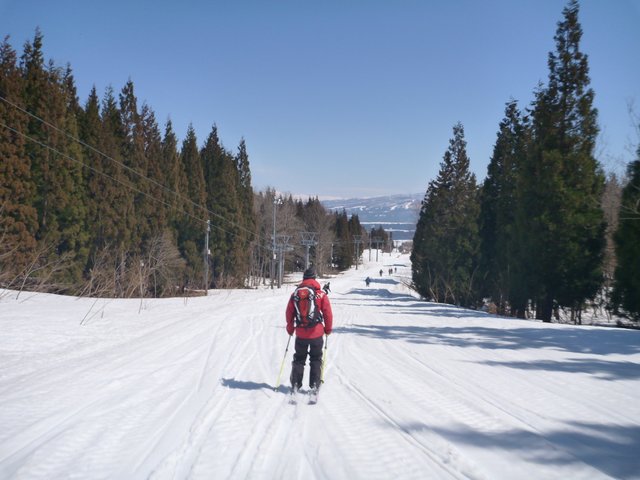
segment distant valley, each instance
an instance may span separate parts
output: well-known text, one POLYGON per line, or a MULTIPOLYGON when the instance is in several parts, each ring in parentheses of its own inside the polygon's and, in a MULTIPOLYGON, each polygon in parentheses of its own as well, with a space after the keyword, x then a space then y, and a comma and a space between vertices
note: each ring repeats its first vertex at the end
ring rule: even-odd
POLYGON ((401 194, 396 195, 366 198, 361 198, 333 200, 327 200, 321 201, 325 208, 332 211, 340 211, 345 210, 349 215, 357 214, 361 224, 369 231, 373 228, 381 227, 392 234, 394 240, 401 241, 412 240, 419 214, 423 194, 401 194))

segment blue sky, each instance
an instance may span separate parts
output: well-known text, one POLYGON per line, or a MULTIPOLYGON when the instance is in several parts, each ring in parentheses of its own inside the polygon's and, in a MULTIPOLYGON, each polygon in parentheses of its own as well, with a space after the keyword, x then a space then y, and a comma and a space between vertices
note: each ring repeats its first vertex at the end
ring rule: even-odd
MULTIPOLYGON (((246 139, 255 189, 274 187, 280 191, 324 197, 354 197, 423 192, 437 173, 456 121, 464 125, 471 166, 480 181, 484 178, 506 102, 513 98, 526 107, 538 83, 547 81, 547 54, 554 49, 553 37, 565 0, 422 0, 337 0, 142 1, 0 0, 0 35, 10 35, 10 42, 20 53, 38 25, 43 32, 45 55, 59 65, 72 65, 82 105, 94 84, 101 96, 109 84, 118 92, 130 77, 134 82, 137 97, 152 106, 161 125, 170 117, 181 140, 191 122, 202 145, 215 122, 225 147, 235 152, 242 137, 246 139)), ((590 72, 602 131, 596 152, 605 169, 622 172, 639 141, 637 127, 627 110, 634 101, 636 115, 640 115, 640 0, 581 0, 580 21, 583 28, 582 50, 589 55, 590 72)))

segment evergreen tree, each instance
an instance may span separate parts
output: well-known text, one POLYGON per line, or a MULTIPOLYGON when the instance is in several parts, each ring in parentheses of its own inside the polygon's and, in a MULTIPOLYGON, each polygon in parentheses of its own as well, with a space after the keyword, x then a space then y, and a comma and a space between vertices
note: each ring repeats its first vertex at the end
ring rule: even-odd
POLYGON ((480 243, 480 270, 482 278, 482 295, 491 297, 498 307, 499 313, 504 314, 508 303, 511 307, 511 313, 523 316, 527 301, 525 285, 526 272, 520 267, 523 253, 519 248, 519 243, 515 229, 515 215, 518 199, 516 186, 520 168, 526 153, 526 128, 515 101, 511 101, 506 106, 504 118, 501 123, 486 177, 481 192, 479 229, 480 243))
POLYGON ((621 203, 623 186, 615 173, 611 172, 607 175, 602 200, 603 210, 607 227, 605 234, 605 238, 606 244, 603 265, 603 269, 605 280, 604 289, 609 291, 612 286, 614 277, 617 260, 615 250, 615 244, 614 235, 618 228, 618 220, 621 203))
POLYGON ((80 139, 90 147, 85 148, 84 158, 87 167, 84 171, 84 182, 87 188, 92 194, 87 200, 87 215, 84 228, 90 235, 89 243, 92 256, 110 241, 106 218, 106 212, 110 204, 104 196, 104 188, 108 179, 100 174, 111 169, 111 164, 100 154, 98 149, 102 147, 102 124, 100 112, 100 104, 95 87, 93 87, 86 102, 80 121, 80 139))
POLYGON ((353 261, 357 266, 360 262, 360 258, 363 252, 363 239, 366 233, 366 232, 360 223, 358 215, 352 215, 348 222, 348 227, 351 240, 354 244, 352 248, 353 256, 353 261))
POLYGON ((629 164, 628 169, 629 183, 623 188, 622 201, 620 206, 618 230, 615 235, 615 242, 617 262, 617 266, 615 270, 614 285, 612 296, 612 302, 616 310, 621 307, 627 315, 636 321, 640 321, 640 175, 640 146, 637 151, 637 159, 629 164))
MULTIPOLYGON (((383 249, 387 248, 392 240, 390 232, 386 232, 382 226, 376 227, 378 228, 373 228, 369 234, 372 239, 379 239, 380 242, 382 242, 382 247, 383 249)), ((377 248, 377 246, 372 244, 372 248, 377 248)))
POLYGON ((241 200, 239 196, 239 178, 234 159, 231 154, 224 149, 220 142, 217 132, 217 127, 214 125, 201 152, 207 195, 207 208, 213 215, 212 222, 213 228, 210 236, 212 271, 212 282, 214 286, 241 286, 248 267, 245 246, 243 240, 246 235, 242 213, 241 200))
POLYGON ((180 158, 187 180, 185 195, 186 199, 184 207, 185 214, 179 223, 178 238, 178 245, 187 263, 187 283, 196 286, 202 286, 203 271, 203 258, 204 236, 208 214, 205 210, 206 200, 205 184, 200 156, 198 149, 196 135, 192 125, 189 125, 186 137, 183 142, 180 154, 180 158))
MULTIPOLYGON (((331 261, 330 257, 331 251, 331 245, 334 239, 332 228, 333 220, 333 215, 329 215, 317 197, 315 198, 309 198, 305 204, 300 200, 297 204, 297 216, 302 220, 305 232, 315 233, 315 237, 316 245, 311 246, 309 251, 310 259, 315 265, 318 275, 322 275, 324 271, 325 266, 331 266, 331 261)), ((306 254, 306 248, 300 250, 301 252, 301 260, 306 254)))
MULTIPOLYGON (((152 238, 156 238, 164 232, 168 225, 167 210, 169 203, 166 196, 167 175, 163 165, 163 148, 161 134, 153 110, 147 104, 143 104, 140 113, 144 143, 144 154, 147 164, 147 174, 149 178, 146 205, 149 209, 146 214, 147 230, 152 238)), ((139 210, 138 217, 144 212, 139 210)), ((139 218, 139 222, 145 220, 139 218)))
POLYGON ((131 241, 134 235, 135 224, 136 220, 134 206, 134 187, 130 184, 122 156, 123 147, 125 140, 125 130, 122 123, 122 118, 114 96, 113 90, 110 86, 106 91, 102 103, 101 116, 100 151, 105 155, 101 156, 100 170, 101 174, 99 180, 101 189, 100 221, 103 225, 105 245, 114 250, 115 255, 113 259, 116 276, 115 294, 119 296, 124 295, 127 281, 124 277, 127 266, 127 260, 129 255, 136 250, 131 241))
POLYGON ((518 228, 529 255, 526 267, 530 273, 530 294, 536 301, 536 317, 550 322, 554 306, 568 306, 579 317, 583 302, 596 294, 602 282, 601 266, 604 242, 604 228, 603 213, 599 202, 603 187, 604 178, 593 153, 597 132, 597 112, 593 105, 594 92, 589 86, 587 56, 580 51, 579 46, 582 32, 578 19, 578 3, 572 0, 563 12, 565 18, 560 22, 555 36, 556 52, 549 55, 549 81, 547 87, 536 92, 532 115, 532 141, 520 181, 522 199, 518 228))
POLYGON ((244 258, 244 265, 239 265, 238 272, 245 271, 245 276, 248 272, 249 266, 249 255, 250 247, 255 238, 254 233, 256 226, 256 220, 254 212, 254 194, 252 184, 249 158, 244 137, 240 142, 235 159, 238 183, 237 189, 241 209, 242 233, 240 240, 240 248, 244 258))
POLYGON ((12 276, 16 275, 25 265, 36 247, 37 212, 33 205, 36 187, 32 178, 30 157, 26 155, 24 133, 26 132, 28 121, 26 115, 17 108, 23 104, 22 97, 23 83, 20 71, 17 65, 17 56, 6 36, 0 47, 0 95, 4 100, 0 99, 0 123, 7 126, 0 126, 0 200, 0 266, 0 270, 12 276))
POLYGON ((47 96, 48 88, 42 48, 43 42, 43 34, 37 29, 32 43, 25 43, 21 60, 21 66, 24 86, 23 95, 25 109, 33 115, 28 117, 27 135, 32 139, 26 143, 25 150, 30 160, 31 168, 31 175, 34 181, 35 188, 34 205, 38 213, 38 227, 37 240, 41 239, 47 230, 48 214, 48 188, 47 181, 50 153, 45 146, 49 144, 49 140, 45 126, 40 118, 48 120, 47 96))
POLYGON ((26 144, 26 152, 30 159, 32 177, 35 183, 34 205, 38 213, 39 226, 36 238, 41 244, 41 249, 49 253, 41 257, 43 261, 54 263, 64 259, 67 268, 59 271, 52 281, 67 285, 79 280, 82 269, 74 268, 72 259, 77 255, 83 257, 85 238, 80 232, 86 212, 83 206, 84 192, 82 181, 82 151, 75 141, 77 134, 75 89, 69 67, 65 73, 51 62, 46 67, 42 51, 43 37, 40 30, 36 30, 33 42, 25 45, 22 61, 22 73, 24 81, 24 102, 26 109, 30 113, 27 131, 30 139, 26 144))
MULTIPOLYGON (((187 183, 186 174, 178 149, 178 140, 173 129, 172 123, 170 120, 166 122, 164 135, 162 142, 162 168, 165 172, 166 178, 166 187, 164 199, 168 206, 167 222, 173 231, 177 232, 179 223, 183 220, 185 213, 187 194, 187 183)), ((175 238, 177 241, 177 233, 175 238)))
POLYGON ((63 155, 57 167, 65 170, 57 174, 63 179, 62 186, 67 202, 60 205, 57 213, 60 226, 61 241, 57 248, 59 255, 69 251, 73 256, 73 261, 69 262, 61 280, 72 285, 81 282, 84 268, 89 254, 89 234, 85 227, 88 214, 88 193, 85 181, 85 166, 84 151, 79 141, 79 123, 82 113, 71 69, 68 65, 61 79, 60 86, 65 112, 62 127, 65 133, 60 139, 60 149, 63 155))
POLYGON ((479 209, 475 176, 469 171, 469 158, 467 157, 463 126, 459 123, 453 127, 454 135, 443 158, 437 178, 429 184, 422 206, 413 242, 412 263, 412 277, 416 289, 422 296, 436 301, 471 306, 476 299, 473 285, 477 259, 478 243, 478 213, 479 209))
POLYGON ((251 178, 249 159, 244 138, 240 142, 237 153, 235 158, 235 162, 238 173, 238 181, 240 197, 243 207, 245 211, 244 216, 249 222, 248 226, 251 227, 253 224, 252 218, 253 202, 253 195, 254 195, 251 178))
POLYGON ((355 250, 352 235, 350 229, 349 220, 346 211, 344 210, 340 213, 336 212, 334 225, 336 244, 334 251, 334 258, 333 260, 339 270, 347 270, 353 265, 353 261, 355 254, 355 250))
POLYGON ((148 168, 145 147, 144 128, 141 115, 138 110, 133 82, 129 79, 123 88, 119 96, 119 106, 123 134, 121 147, 123 163, 126 167, 125 174, 131 189, 134 210, 133 215, 135 220, 132 224, 130 243, 130 251, 140 253, 151 240, 151 226, 148 221, 157 207, 149 195, 150 185, 147 179, 148 168))

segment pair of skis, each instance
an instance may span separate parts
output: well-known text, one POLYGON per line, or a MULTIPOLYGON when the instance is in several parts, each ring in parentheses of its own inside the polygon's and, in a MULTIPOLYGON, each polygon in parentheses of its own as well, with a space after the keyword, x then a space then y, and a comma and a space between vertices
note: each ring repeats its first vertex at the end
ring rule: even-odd
MULTIPOLYGON (((318 389, 310 389, 307 394, 307 403, 310 405, 315 405, 318 401, 318 397, 319 393, 318 389)), ((295 405, 298 403, 298 399, 300 394, 300 391, 296 389, 293 389, 290 391, 289 404, 295 405)))

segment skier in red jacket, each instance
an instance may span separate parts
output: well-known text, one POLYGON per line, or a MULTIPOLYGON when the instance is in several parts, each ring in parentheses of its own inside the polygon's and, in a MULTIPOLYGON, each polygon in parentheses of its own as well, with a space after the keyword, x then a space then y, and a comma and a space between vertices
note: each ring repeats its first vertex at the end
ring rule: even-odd
POLYGON ((329 335, 332 331, 333 316, 330 302, 328 296, 322 289, 316 278, 315 268, 309 267, 303 274, 303 281, 296 287, 311 287, 315 292, 315 306, 322 315, 322 323, 317 323, 312 326, 298 325, 296 321, 297 309, 296 310, 295 291, 290 298, 286 310, 286 329, 289 336, 296 332, 295 351, 293 356, 292 369, 290 379, 293 392, 300 389, 302 384, 306 359, 308 353, 310 358, 310 372, 309 385, 312 391, 316 391, 320 388, 322 361, 323 335, 329 335))

